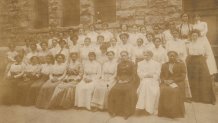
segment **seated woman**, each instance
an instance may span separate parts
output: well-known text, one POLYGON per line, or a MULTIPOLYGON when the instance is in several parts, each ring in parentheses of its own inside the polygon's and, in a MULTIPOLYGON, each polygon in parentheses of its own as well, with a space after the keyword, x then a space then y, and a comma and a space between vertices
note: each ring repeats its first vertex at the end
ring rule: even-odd
POLYGON ((22 56, 18 55, 16 56, 15 57, 15 61, 11 66, 7 74, 7 75, 4 88, 5 92, 3 95, 2 100, 3 100, 3 104, 16 104, 17 102, 17 87, 18 83, 22 82, 23 80, 24 70, 25 66, 22 62, 22 56))
POLYGON ((52 96, 54 91, 58 84, 60 84, 62 82, 66 75, 67 64, 65 62, 65 56, 62 54, 57 54, 55 58, 56 62, 52 67, 49 77, 49 79, 42 87, 40 91, 36 102, 36 106, 40 108, 48 108, 49 104, 49 102, 52 96))
POLYGON ((40 90, 43 84, 49 79, 49 75, 51 71, 52 67, 54 63, 54 57, 51 55, 47 55, 47 56, 43 58, 46 60, 42 60, 46 62, 46 63, 41 65, 42 67, 41 66, 40 76, 38 80, 33 83, 30 87, 29 92, 26 93, 28 93, 27 100, 27 104, 32 105, 36 103, 36 100, 40 90))
POLYGON ((96 54, 93 52, 89 52, 88 56, 89 58, 89 60, 84 63, 84 75, 82 81, 76 86, 75 99, 75 106, 79 107, 84 107, 88 109, 89 110, 91 110, 91 102, 92 96, 94 89, 95 85, 99 80, 101 76, 101 65, 96 60, 96 54))
POLYGON ((120 53, 121 57, 121 61, 118 65, 117 68, 116 83, 112 88, 109 94, 108 101, 108 107, 109 113, 113 116, 120 115, 125 117, 126 120, 130 115, 134 113, 136 104, 136 96, 137 98, 136 92, 137 86, 136 69, 135 64, 131 61, 129 59, 129 55, 127 51, 123 51, 120 53))
POLYGON ((63 108, 70 108, 74 106, 75 92, 75 88, 77 84, 81 81, 83 74, 83 70, 82 65, 78 58, 78 53, 76 52, 72 52, 70 56, 71 59, 68 66, 67 70, 67 74, 63 81, 56 87, 50 102, 49 107, 50 108, 54 108, 58 107, 63 108))
POLYGON ((165 117, 175 118, 179 118, 184 117, 185 109, 184 105, 185 89, 184 85, 185 85, 186 72, 186 68, 185 64, 181 61, 178 61, 178 56, 177 52, 173 51, 169 51, 168 54, 169 62, 166 63, 162 65, 160 77, 162 84, 161 82, 160 91, 160 95, 158 111, 158 116, 165 117))
POLYGON ((27 96, 29 95, 27 95, 31 85, 40 78, 41 65, 38 63, 40 63, 39 61, 39 57, 35 56, 34 56, 30 58, 30 64, 26 65, 25 67, 24 76, 23 74, 24 80, 18 84, 18 93, 19 103, 23 105, 30 105, 27 102, 27 96))
POLYGON ((161 64, 156 61, 152 59, 153 53, 150 51, 148 50, 143 52, 144 58, 144 60, 138 63, 138 67, 137 72, 140 79, 140 84, 137 90, 138 97, 138 101, 136 105, 136 110, 137 108, 140 112, 141 111, 145 110, 147 113, 152 114, 156 114, 158 109, 158 104, 160 92, 159 85, 159 78, 160 74, 161 64))
POLYGON ((107 104, 108 93, 115 83, 115 79, 117 70, 117 60, 114 58, 115 54, 113 51, 108 51, 107 53, 108 61, 103 64, 102 69, 102 75, 100 81, 97 83, 96 84, 95 89, 93 94, 92 103, 91 103, 93 108, 94 106, 96 109, 100 109, 102 110, 108 107, 107 106, 106 102, 107 104))

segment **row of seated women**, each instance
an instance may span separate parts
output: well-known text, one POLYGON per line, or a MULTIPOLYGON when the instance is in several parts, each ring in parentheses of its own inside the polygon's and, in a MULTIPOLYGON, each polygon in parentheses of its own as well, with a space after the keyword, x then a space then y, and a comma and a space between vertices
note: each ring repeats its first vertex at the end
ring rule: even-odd
POLYGON ((51 109, 56 108, 71 108, 75 106, 77 109, 81 108, 85 108, 89 110, 102 110, 107 109, 112 116, 120 115, 127 118, 135 112, 135 110, 144 110, 150 114, 158 114, 159 116, 172 117, 170 118, 184 117, 185 110, 184 109, 184 99, 185 95, 184 86, 184 82, 186 75, 186 68, 184 63, 178 60, 178 54, 174 51, 168 52, 169 62, 164 63, 161 69, 161 64, 152 59, 153 53, 147 49, 143 53, 144 59, 136 64, 129 60, 129 55, 127 51, 122 51, 120 55, 122 60, 118 63, 114 58, 114 51, 108 51, 107 54, 108 60, 103 66, 98 62, 96 60, 96 55, 93 51, 88 54, 89 60, 83 63, 78 61, 78 53, 74 52, 70 54, 70 62, 66 64, 64 54, 57 54, 55 57, 55 62, 52 55, 46 56, 46 62, 43 64, 39 64, 39 58, 36 56, 31 57, 29 65, 25 65, 22 61, 22 56, 18 55, 15 58, 16 62, 12 64, 8 72, 6 84, 9 88, 8 92, 5 96, 4 101, 9 104, 34 105, 39 108, 47 108, 51 109))

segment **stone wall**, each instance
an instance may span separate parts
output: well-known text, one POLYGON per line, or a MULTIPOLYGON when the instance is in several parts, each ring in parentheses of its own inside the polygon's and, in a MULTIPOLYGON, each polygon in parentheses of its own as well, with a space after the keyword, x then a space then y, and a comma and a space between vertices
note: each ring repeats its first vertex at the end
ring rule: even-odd
MULTIPOLYGON (((30 32, 46 32, 52 28, 58 28, 56 27, 62 28, 62 8, 63 10, 62 0, 48 0, 49 19, 49 23, 48 28, 38 30, 34 29, 35 10, 34 9, 35 5, 34 0, 0 0, 0 29, 1 33, 0 36, 1 43, 10 37, 15 37, 17 34, 22 40, 22 36, 19 35, 24 35, 30 32)), ((119 23, 136 24, 146 24, 146 25, 160 22, 167 21, 171 19, 176 19, 179 17, 182 10, 182 0, 116 0, 116 7, 117 11, 116 13, 117 19, 115 23, 117 26, 119 23)), ((95 22, 95 17, 94 0, 80 0, 80 24, 89 24, 95 22)))

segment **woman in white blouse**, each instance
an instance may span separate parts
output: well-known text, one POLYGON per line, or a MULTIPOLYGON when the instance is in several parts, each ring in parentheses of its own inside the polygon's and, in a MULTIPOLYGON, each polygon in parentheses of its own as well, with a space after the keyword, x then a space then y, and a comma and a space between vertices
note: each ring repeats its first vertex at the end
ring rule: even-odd
POLYGON ((212 79, 210 76, 209 70, 206 61, 210 53, 210 50, 208 46, 204 40, 201 39, 203 38, 199 38, 200 34, 201 33, 197 30, 194 30, 191 34, 191 41, 188 47, 187 69, 188 73, 188 77, 190 85, 192 96, 192 100, 196 102, 199 102, 211 104, 215 104, 215 95, 212 88, 212 79))
POLYGON ((89 52, 88 54, 89 60, 85 62, 84 63, 83 68, 84 66, 84 73, 82 81, 76 86, 75 97, 75 106, 79 108, 85 107, 86 109, 91 110, 91 101, 94 90, 94 88, 96 84, 99 80, 101 76, 101 65, 96 60, 96 54, 93 52, 89 52))
POLYGON ((83 61, 81 62, 86 62, 88 59, 88 53, 95 50, 94 48, 91 44, 91 39, 87 37, 86 39, 85 37, 84 44, 85 45, 80 48, 80 59, 83 61))
POLYGON ((115 83, 115 78, 117 70, 117 62, 114 58, 115 53, 112 51, 108 51, 107 53, 108 61, 103 64, 101 78, 96 84, 95 89, 93 94, 92 103, 91 103, 93 108, 94 107, 101 110, 107 108, 107 99, 108 93, 115 83))
POLYGON ((160 95, 159 80, 160 74, 161 64, 153 60, 152 59, 153 54, 152 52, 148 50, 149 51, 144 51, 143 54, 145 59, 142 61, 138 63, 138 67, 137 72, 140 79, 140 84, 137 90, 138 97, 138 101, 136 107, 136 109, 143 110, 147 111, 149 114, 157 114, 158 105, 159 95, 160 95))
POLYGON ((134 48, 133 46, 133 54, 132 52, 133 56, 132 59, 136 64, 144 59, 143 52, 145 50, 145 46, 142 44, 144 44, 144 40, 142 38, 138 38, 140 39, 137 39, 137 44, 134 48))
POLYGON ((211 47, 210 42, 208 40, 207 36, 208 28, 207 23, 200 20, 200 16, 199 15, 195 15, 194 18, 195 22, 193 26, 193 29, 195 29, 200 31, 200 35, 199 37, 203 39, 201 40, 204 40, 209 49, 209 53, 208 55, 207 64, 209 69, 210 75, 213 75, 217 73, 218 72, 217 69, 216 60, 215 62, 214 54, 211 47))

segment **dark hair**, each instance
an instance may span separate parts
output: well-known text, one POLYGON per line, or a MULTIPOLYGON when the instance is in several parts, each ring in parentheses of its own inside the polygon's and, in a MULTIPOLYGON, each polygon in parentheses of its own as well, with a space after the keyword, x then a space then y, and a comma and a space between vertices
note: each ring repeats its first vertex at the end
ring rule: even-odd
POLYGON ((32 56, 30 59, 31 63, 33 60, 34 59, 36 58, 39 63, 39 57, 37 56, 32 56))
POLYGON ((122 33, 119 35, 120 39, 122 35, 123 37, 123 35, 127 37, 128 38, 129 38, 129 34, 127 33, 122 33))
POLYGON ((66 45, 66 41, 64 39, 60 39, 59 42, 59 44, 64 42, 66 45))
POLYGON ((78 57, 79 53, 78 55, 78 52, 72 52, 71 51, 70 56, 75 55, 78 57))
POLYGON ((41 47, 44 43, 45 44, 48 46, 48 43, 44 41, 40 43, 41 47))
POLYGON ((162 39, 158 37, 155 37, 154 39, 154 43, 157 39, 161 41, 162 41, 162 39))
POLYGON ((57 60, 57 57, 61 56, 64 60, 65 59, 65 55, 61 54, 56 54, 55 56, 55 60, 57 60))
POLYGON ((153 36, 151 37, 154 38, 154 34, 150 32, 151 33, 147 33, 146 36, 147 38, 148 36, 149 35, 153 36))
POLYGON ((180 16, 181 19, 185 14, 188 16, 189 19, 189 14, 184 12, 184 14, 183 12, 180 16))
POLYGON ((124 50, 120 52, 120 54, 125 53, 128 55, 130 54, 125 50, 124 50))
POLYGON ((75 38, 78 40, 79 36, 78 38, 78 35, 74 34, 70 36, 70 39, 75 38))
POLYGON ((168 57, 171 53, 174 53, 177 57, 178 55, 179 54, 175 51, 172 50, 167 53, 168 57))
POLYGON ((106 55, 109 55, 107 54, 112 53, 114 55, 115 55, 114 51, 107 51, 106 55))
POLYGON ((127 24, 120 24, 120 28, 123 28, 121 27, 125 25, 127 28, 128 29, 129 28, 127 24))
POLYGON ((143 38, 137 38, 137 41, 140 40, 144 43, 144 42, 143 38))

